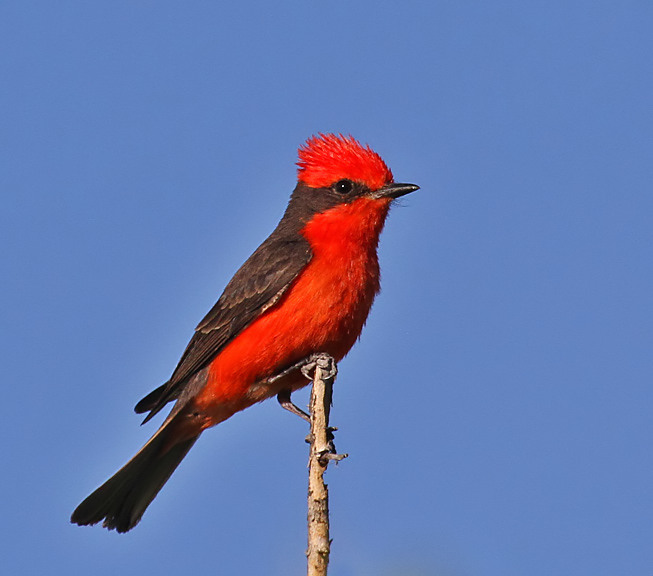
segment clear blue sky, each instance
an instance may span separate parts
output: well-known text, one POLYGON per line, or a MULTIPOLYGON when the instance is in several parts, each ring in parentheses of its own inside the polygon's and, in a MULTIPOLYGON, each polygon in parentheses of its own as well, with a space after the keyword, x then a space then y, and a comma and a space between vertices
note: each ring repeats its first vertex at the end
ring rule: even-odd
POLYGON ((332 576, 453 576, 650 575, 653 568, 653 103, 653 5, 650 1, 444 2, 414 1, 44 2, 4 1, 0 7, 0 188, 2 404, 2 565, 8 575, 260 574, 284 576, 304 573, 306 453, 304 424, 268 401, 207 432, 131 534, 123 535, 67 524, 76 504, 128 459, 157 426, 141 427, 131 408, 139 398, 168 378, 195 326, 242 262, 276 225, 295 182, 296 147, 317 131, 349 133, 376 148, 399 179, 423 187, 393 210, 380 244, 384 284, 361 341, 341 365, 332 417, 339 430, 336 444, 351 457, 328 473, 332 502, 332 576))

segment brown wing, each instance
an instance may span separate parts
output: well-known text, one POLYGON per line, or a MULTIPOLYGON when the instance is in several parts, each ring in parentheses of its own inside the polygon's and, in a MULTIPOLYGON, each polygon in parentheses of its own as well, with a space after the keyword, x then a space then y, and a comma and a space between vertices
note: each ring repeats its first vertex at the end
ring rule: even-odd
POLYGON ((150 412, 144 421, 146 422, 162 409, 167 403, 178 398, 193 375, 210 363, 223 347, 254 320, 277 302, 308 263, 312 255, 308 242, 299 234, 290 236, 273 233, 250 257, 236 273, 215 305, 197 327, 170 380, 139 401, 135 408, 136 413, 150 412))

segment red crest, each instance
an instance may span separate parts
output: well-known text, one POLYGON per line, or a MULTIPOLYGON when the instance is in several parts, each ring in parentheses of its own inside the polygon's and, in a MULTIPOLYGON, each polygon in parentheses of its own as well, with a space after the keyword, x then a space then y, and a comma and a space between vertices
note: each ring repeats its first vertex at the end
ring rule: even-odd
POLYGON ((308 139, 306 143, 298 150, 298 179, 308 185, 317 188, 330 186, 339 180, 346 179, 363 183, 374 191, 393 181, 392 173, 380 156, 368 146, 363 146, 351 136, 328 134, 319 134, 308 139))

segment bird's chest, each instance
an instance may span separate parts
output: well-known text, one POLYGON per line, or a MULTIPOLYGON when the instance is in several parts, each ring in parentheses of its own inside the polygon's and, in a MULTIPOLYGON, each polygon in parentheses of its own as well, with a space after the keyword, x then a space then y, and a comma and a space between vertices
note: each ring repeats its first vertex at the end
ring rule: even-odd
POLYGON ((364 324, 375 296, 379 289, 379 267, 377 255, 378 240, 389 207, 371 203, 366 200, 360 200, 352 204, 344 205, 317 216, 301 231, 311 246, 312 258, 296 287, 303 295, 304 301, 310 303, 305 309, 306 315, 300 314, 303 320, 322 332, 325 343, 337 344, 339 355, 344 355, 354 343, 364 324))
POLYGON ((308 267, 304 285, 300 287, 309 303, 307 311, 317 324, 324 327, 334 323, 343 324, 362 325, 374 298, 379 289, 379 267, 376 253, 370 253, 355 247, 348 251, 332 251, 315 255, 308 267))
POLYGON ((346 354, 357 339, 370 311, 375 296, 379 289, 379 268, 376 251, 354 244, 346 245, 342 243, 336 246, 332 243, 328 248, 314 250, 313 258, 288 295, 287 303, 293 311, 292 315, 294 328, 303 340, 312 348, 328 352, 338 359, 346 354))

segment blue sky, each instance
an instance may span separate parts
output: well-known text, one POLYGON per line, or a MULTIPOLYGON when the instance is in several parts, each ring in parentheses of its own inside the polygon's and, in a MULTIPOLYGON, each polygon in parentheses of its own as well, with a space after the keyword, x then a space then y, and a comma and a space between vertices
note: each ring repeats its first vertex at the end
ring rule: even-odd
POLYGON ((157 427, 141 427, 131 408, 139 398, 167 379, 195 327, 236 269, 277 224, 295 180, 296 147, 319 131, 350 133, 380 152, 398 179, 423 187, 393 209, 381 241, 383 287, 361 340, 339 368, 332 422, 339 427, 337 445, 351 457, 330 471, 334 576, 451 576, 650 575, 653 564, 653 385, 653 225, 653 76, 651 72, 653 5, 649 2, 393 2, 280 2, 3 2, 0 8, 0 163, 2 270, 1 340, 3 375, 3 564, 11 574, 300 574, 304 572, 306 456, 304 424, 268 401, 206 432, 133 532, 125 535, 67 524, 75 505, 128 459, 157 427))

